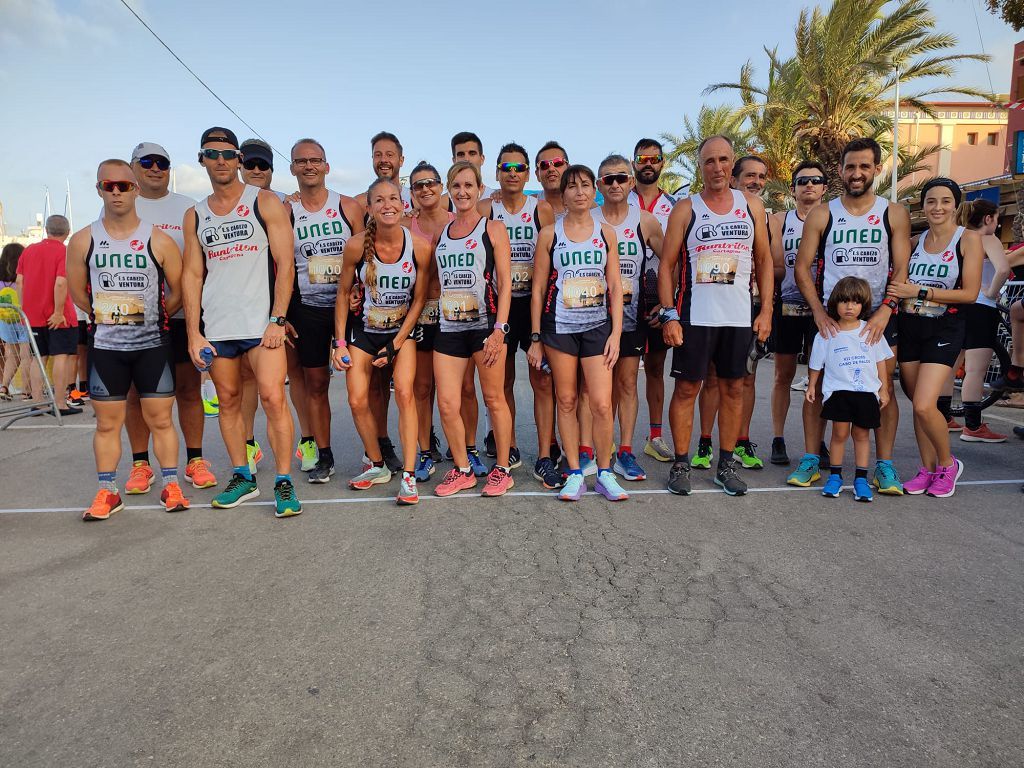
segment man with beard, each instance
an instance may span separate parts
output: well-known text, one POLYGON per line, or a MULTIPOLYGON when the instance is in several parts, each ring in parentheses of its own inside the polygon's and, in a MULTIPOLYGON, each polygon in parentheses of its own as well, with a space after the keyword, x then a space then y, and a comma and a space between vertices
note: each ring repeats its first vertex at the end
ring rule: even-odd
MULTIPOLYGON (((395 134, 386 131, 382 131, 371 138, 371 155, 373 171, 376 177, 390 179, 400 186, 404 214, 412 213, 413 203, 410 190, 401 186, 400 179, 401 168, 404 163, 403 147, 395 134)), ((354 199, 366 210, 366 193, 362 193, 354 199)))
MULTIPOLYGON (((795 268, 797 285, 811 311, 819 332, 828 339, 838 334, 838 325, 826 313, 822 302, 827 302, 834 286, 843 277, 852 275, 866 280, 872 288, 873 312, 862 333, 870 345, 884 337, 894 351, 897 347, 896 328, 897 299, 886 298, 887 282, 906 282, 910 252, 910 220, 906 208, 876 195, 873 190, 874 179, 881 171, 881 150, 875 139, 858 138, 847 144, 841 155, 840 174, 844 191, 840 197, 811 210, 805 222, 795 268), (817 280, 812 275, 812 265, 818 264, 817 280)), ((895 354, 887 363, 888 375, 883 383, 889 393, 889 402, 881 411, 881 426, 876 431, 876 464, 873 481, 881 494, 903 495, 903 486, 892 462, 893 451, 899 416, 897 401, 893 395, 892 376, 896 361, 895 354)))
MULTIPOLYGON (((658 298, 658 280, 659 256, 653 250, 646 255, 644 272, 641 279, 641 300, 638 323, 644 332, 646 344, 643 359, 646 382, 646 398, 648 406, 650 429, 643 453, 659 461, 666 462, 673 460, 674 453, 664 440, 662 434, 665 390, 664 379, 664 365, 667 351, 658 317, 661 307, 658 298)), ((663 232, 676 201, 675 197, 662 191, 657 184, 665 165, 662 143, 650 138, 642 138, 635 145, 632 164, 636 186, 628 195, 628 203, 652 214, 661 226, 663 232)))

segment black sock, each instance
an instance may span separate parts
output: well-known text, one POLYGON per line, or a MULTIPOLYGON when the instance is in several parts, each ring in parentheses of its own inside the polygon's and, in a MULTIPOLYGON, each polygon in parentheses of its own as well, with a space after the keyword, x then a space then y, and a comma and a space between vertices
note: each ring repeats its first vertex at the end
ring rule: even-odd
POLYGON ((688 453, 678 454, 677 452, 675 455, 674 461, 678 463, 684 463, 689 464, 689 457, 688 453))
POLYGON ((980 427, 982 422, 981 415, 982 410, 980 402, 963 402, 965 426, 971 430, 976 430, 980 427))
POLYGON ((133 462, 144 461, 149 463, 150 459, 148 450, 132 454, 132 458, 133 462))
POLYGON ((256 446, 256 441, 254 437, 249 439, 246 442, 248 446, 255 448, 256 446))
POLYGON ((719 456, 718 467, 723 467, 724 466, 733 460, 733 449, 727 450, 723 448, 720 448, 719 452, 719 456))
POLYGON ((474 443, 470 445, 467 445, 467 453, 477 453, 477 448, 474 443))
POLYGON ((319 459, 326 464, 333 465, 334 463, 334 459, 332 449, 329 445, 326 447, 318 447, 318 451, 319 459))
POLYGON ((1007 372, 1007 378, 1012 379, 1016 379, 1021 378, 1024 373, 1024 369, 1020 366, 1016 366, 1011 364, 1007 372))
POLYGON ((830 465, 830 475, 838 475, 841 479, 842 475, 842 465, 830 465))
POLYGON ((186 453, 187 461, 192 461, 193 459, 202 458, 202 448, 194 448, 186 447, 186 453))
POLYGON ((312 436, 302 436, 300 440, 303 443, 310 442, 314 441, 314 437, 312 436))
POLYGON ((937 405, 938 409, 948 423, 951 418, 951 396, 939 396, 937 400, 937 405))
POLYGON ((373 466, 376 467, 383 467, 386 463, 382 460, 378 462, 372 462, 373 466))
POLYGON ((855 478, 860 479, 867 479, 868 473, 868 468, 856 466, 855 471, 855 478))

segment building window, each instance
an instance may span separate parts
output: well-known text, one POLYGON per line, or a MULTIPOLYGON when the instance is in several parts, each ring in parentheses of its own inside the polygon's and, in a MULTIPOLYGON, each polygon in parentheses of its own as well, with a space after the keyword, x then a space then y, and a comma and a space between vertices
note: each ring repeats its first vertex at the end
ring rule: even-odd
POLYGON ((967 141, 968 145, 977 145, 978 141, 978 132, 969 132, 967 135, 967 141))
POLYGON ((987 143, 989 146, 993 146, 997 145, 998 139, 999 134, 995 132, 991 132, 987 134, 987 143))

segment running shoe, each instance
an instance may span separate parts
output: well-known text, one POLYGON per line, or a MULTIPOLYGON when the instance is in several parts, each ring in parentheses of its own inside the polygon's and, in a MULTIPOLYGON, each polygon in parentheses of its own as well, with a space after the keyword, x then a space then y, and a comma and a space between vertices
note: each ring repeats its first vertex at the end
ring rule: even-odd
POLYGON ((453 461, 453 457, 450 445, 446 450, 444 456, 444 460, 449 461, 453 461))
POLYGON ((255 480, 248 480, 238 473, 234 473, 226 488, 212 500, 211 507, 225 509, 233 508, 245 501, 259 496, 259 491, 255 480))
POLYGON ((842 479, 841 475, 835 474, 830 474, 828 479, 822 488, 821 495, 826 497, 837 498, 840 496, 842 488, 842 479))
POLYGON ((787 484, 799 487, 809 487, 814 482, 820 479, 819 462, 819 457, 811 454, 804 454, 798 466, 787 478, 787 484))
POLYGON ((446 497, 454 494, 460 491, 469 489, 475 487, 477 483, 476 477, 472 471, 464 473, 457 468, 453 468, 447 472, 441 482, 435 486, 435 496, 442 497, 446 497))
POLYGON ((443 461, 444 455, 441 449, 440 440, 432 426, 430 436, 430 451, 431 457, 435 464, 443 461))
POLYGON ((744 495, 748 489, 746 483, 739 478, 737 472, 737 462, 734 460, 727 462, 719 468, 714 479, 715 484, 721 487, 727 495, 734 496, 744 495))
POLYGON ((1015 426, 1013 429, 1013 434, 1019 438, 1024 439, 1024 426, 1015 426))
MULTIPOLYGON (((403 474, 396 497, 396 504, 401 506, 414 505, 418 504, 419 498, 415 475, 403 472, 403 474)), ((426 459, 430 460, 429 454, 426 459)))
POLYGON ((790 462, 785 441, 783 437, 777 437, 773 439, 770 458, 770 463, 774 465, 788 465, 790 462))
POLYGON ((90 394, 88 390, 80 390, 76 388, 72 390, 71 396, 75 399, 84 402, 90 401, 90 394))
POLYGON ((389 482, 392 476, 391 470, 386 466, 378 466, 371 464, 371 466, 349 481, 349 487, 354 490, 366 490, 377 484, 383 484, 389 482))
POLYGON ((1001 443, 1007 439, 1007 435, 994 432, 988 427, 987 423, 982 423, 977 430, 973 430, 965 426, 960 435, 960 440, 968 442, 1001 443))
POLYGON ((672 494, 687 496, 691 494, 690 467, 686 462, 679 461, 673 463, 670 469, 669 478, 667 488, 672 494))
POLYGON ((132 495, 145 494, 150 490, 155 477, 155 473, 150 465, 147 461, 135 461, 130 471, 128 480, 125 485, 125 490, 127 494, 132 495))
POLYGON ((433 475, 436 470, 435 462, 430 453, 420 453, 414 473, 414 480, 421 482, 425 482, 433 475))
POLYGON ((385 438, 379 441, 381 453, 386 467, 393 473, 403 469, 403 461, 397 455, 393 444, 390 438, 385 438))
POLYGON ((563 478, 556 466, 553 460, 549 457, 543 457, 537 460, 533 473, 533 476, 542 483, 545 488, 551 490, 561 488, 564 483, 563 478))
POLYGON ((91 505, 83 514, 83 521, 103 520, 107 519, 113 514, 122 510, 124 506, 119 494, 101 488, 96 494, 91 505))
POLYGON ((487 432, 485 439, 485 453, 488 458, 496 458, 496 441, 494 436, 493 429, 487 432))
POLYGON ((1024 376, 1018 376, 1011 378, 1003 374, 991 382, 990 389, 994 391, 1017 392, 1024 391, 1024 376))
POLYGON ((522 466, 522 461, 520 449, 515 446, 510 447, 509 469, 515 469, 522 466))
POLYGON ((649 456, 660 462, 668 462, 674 460, 674 452, 667 444, 663 438, 661 436, 653 438, 649 438, 646 442, 644 449, 644 453, 649 456))
POLYGON ((616 457, 613 470, 620 475, 627 481, 639 481, 646 480, 647 476, 645 472, 638 463, 635 456, 632 452, 619 452, 616 457))
POLYGON ((739 461, 744 468, 753 470, 762 469, 764 465, 762 459, 756 456, 754 450, 757 444, 753 443, 748 440, 737 443, 733 453, 734 459, 739 461))
POLYGON ((873 492, 870 484, 867 479, 857 477, 854 481, 853 492, 855 501, 865 503, 873 502, 873 492))
POLYGON ((248 464, 251 474, 255 475, 257 471, 257 465, 263 458, 263 453, 259 445, 258 441, 254 441, 254 445, 250 445, 247 441, 246 447, 248 464))
POLYGON ((203 398, 203 408, 204 416, 210 418, 217 417, 219 414, 219 401, 217 398, 211 399, 207 399, 203 398))
POLYGON ((300 469, 304 472, 310 472, 317 464, 319 456, 315 440, 311 440, 300 441, 297 446, 295 454, 296 458, 300 459, 300 469))
POLYGON ((954 456, 951 466, 937 466, 932 478, 932 482, 927 491, 927 495, 938 498, 945 498, 953 496, 956 489, 956 483, 963 472, 963 463, 954 456))
POLYGON ((287 479, 281 479, 275 483, 274 491, 275 501, 275 517, 280 518, 290 517, 298 515, 302 513, 302 507, 296 495, 293 483, 287 479))
POLYGON ((610 501, 622 501, 628 499, 628 495, 618 482, 613 472, 606 470, 599 472, 595 485, 595 491, 603 496, 610 501))
POLYGON ((882 460, 877 462, 873 480, 880 493, 886 495, 894 495, 899 496, 903 495, 903 486, 891 460, 882 460))
POLYGON ((559 500, 566 501, 579 501, 586 490, 586 486, 584 476, 577 472, 572 472, 566 478, 563 486, 558 496, 559 500))
POLYGON ((499 467, 495 466, 488 475, 480 496, 489 497, 495 497, 503 495, 515 485, 511 473, 499 467))
POLYGON ((554 465, 558 466, 562 461, 564 456, 558 443, 553 441, 550 447, 549 455, 554 465))
POLYGON ((308 472, 307 479, 309 483, 321 484, 325 484, 329 482, 331 477, 335 472, 335 467, 333 461, 329 462, 323 459, 319 459, 315 467, 308 472))
POLYGON ((924 467, 920 467, 916 475, 908 481, 903 484, 904 493, 910 495, 919 495, 925 493, 931 484, 933 476, 933 473, 924 467))
POLYGON ((197 457, 189 461, 185 469, 185 476, 186 480, 190 481, 194 488, 200 489, 212 487, 217 485, 217 481, 210 468, 210 463, 201 457, 197 457))
POLYGON ((483 477, 487 475, 489 471, 480 458, 479 452, 476 448, 471 450, 467 451, 468 460, 472 474, 476 477, 483 477))
POLYGON ((70 406, 63 408, 59 408, 59 413, 63 416, 67 416, 81 414, 84 410, 80 407, 74 406, 70 406))
POLYGON ((807 376, 805 376, 800 379, 795 381, 791 385, 791 390, 796 391, 806 391, 809 383, 809 380, 807 376))
POLYGON ((84 405, 84 401, 79 397, 76 391, 72 390, 67 396, 65 402, 66 407, 72 408, 73 407, 81 407, 84 405))
POLYGON ((189 500, 185 498, 180 487, 177 482, 172 482, 164 487, 160 498, 164 505, 165 511, 169 513, 183 511, 189 508, 190 504, 189 500))
POLYGON ((698 444, 697 451, 690 463, 692 468, 706 469, 710 469, 713 452, 712 444, 710 440, 701 439, 698 444))
POLYGON ((580 453, 579 458, 579 465, 584 477, 596 475, 598 470, 597 464, 595 459, 592 455, 580 453))
POLYGON ((956 421, 953 417, 949 417, 947 421, 947 430, 950 432, 959 432, 964 428, 963 425, 956 421))

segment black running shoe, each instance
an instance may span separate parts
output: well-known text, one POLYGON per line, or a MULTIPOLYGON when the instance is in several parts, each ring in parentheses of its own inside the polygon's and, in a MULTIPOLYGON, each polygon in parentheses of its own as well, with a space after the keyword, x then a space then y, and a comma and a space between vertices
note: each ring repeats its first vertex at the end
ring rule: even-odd
POLYGON ((431 429, 430 446, 430 451, 431 459, 436 463, 442 462, 444 455, 441 450, 441 446, 439 438, 433 428, 431 429))
POLYGON ((328 483, 335 471, 335 467, 333 462, 320 458, 314 468, 307 474, 308 483, 324 484, 328 483))
POLYGON ((724 463, 720 465, 714 480, 715 484, 721 487, 729 496, 737 496, 744 495, 748 489, 746 484, 738 477, 737 470, 737 462, 733 460, 724 463))
POLYGON ((487 457, 492 458, 496 458, 496 442, 494 437, 493 430, 490 430, 485 437, 485 452, 487 457))
POLYGON ((521 454, 519 448, 513 445, 510 449, 510 455, 509 468, 514 469, 522 466, 521 454))
POLYGON ((560 447, 557 442, 553 442, 550 447, 550 457, 553 463, 557 467, 561 463, 563 456, 560 447))
POLYGON ((394 446, 392 442, 389 438, 384 438, 378 440, 380 447, 382 458, 390 472, 397 472, 403 468, 403 462, 396 454, 394 446))
POLYGON ((551 490, 561 488, 564 483, 564 479, 552 460, 548 457, 542 457, 536 462, 533 474, 535 478, 541 482, 544 487, 551 490))
POLYGON ((773 439, 770 458, 770 463, 776 465, 786 465, 790 464, 790 459, 788 455, 784 438, 778 437, 773 439))
POLYGON ((1014 378, 1010 378, 1004 374, 991 381, 990 389, 994 391, 1013 392, 1017 392, 1024 391, 1024 376, 1019 376, 1014 378))
POLYGON ((673 494, 686 496, 691 494, 690 467, 686 462, 678 461, 673 463, 670 469, 669 478, 667 488, 673 494))

